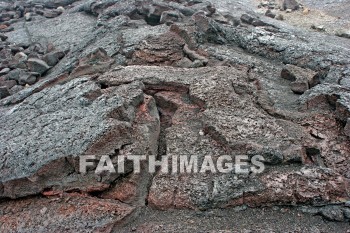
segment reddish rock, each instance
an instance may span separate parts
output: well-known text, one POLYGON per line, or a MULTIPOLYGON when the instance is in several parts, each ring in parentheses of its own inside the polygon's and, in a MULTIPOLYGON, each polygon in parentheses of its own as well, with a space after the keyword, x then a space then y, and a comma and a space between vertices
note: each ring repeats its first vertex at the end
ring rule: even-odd
POLYGON ((291 89, 294 93, 298 94, 302 94, 307 90, 315 86, 320 83, 319 80, 317 73, 309 69, 307 69, 301 68, 293 65, 287 64, 289 65, 285 65, 281 72, 281 77, 290 81, 292 81, 291 85, 291 89))
POLYGON ((134 208, 128 205, 115 201, 106 200, 72 194, 65 194, 58 198, 37 198, 37 197, 14 201, 8 201, 0 204, 0 218, 1 223, 0 228, 0 232, 19 232, 25 230, 25 232, 38 232, 42 231, 51 232, 84 232, 88 231, 93 232, 110 232, 114 226, 122 222, 124 218, 133 213, 134 208))
POLYGON ((136 49, 132 56, 131 60, 128 64, 135 65, 171 65, 175 62, 181 60, 183 57, 183 46, 185 45, 185 41, 180 37, 176 34, 172 32, 168 32, 158 37, 153 36, 149 37, 144 41, 139 44, 136 49))

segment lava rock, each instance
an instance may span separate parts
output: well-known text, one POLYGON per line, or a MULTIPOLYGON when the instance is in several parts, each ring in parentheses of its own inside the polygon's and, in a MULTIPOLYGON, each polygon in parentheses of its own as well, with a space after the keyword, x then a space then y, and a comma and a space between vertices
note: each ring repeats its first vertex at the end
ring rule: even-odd
POLYGON ((37 80, 37 76, 38 74, 34 75, 36 74, 30 73, 24 73, 20 76, 19 80, 19 84, 22 85, 26 85, 26 84, 30 85, 34 84, 37 80))
POLYGON ((346 206, 343 210, 343 211, 345 218, 350 219, 350 208, 346 208, 346 206))
POLYGON ((0 39, 1 41, 5 41, 9 38, 7 36, 1 33, 0 34, 0 39))
POLYGON ((311 29, 313 29, 321 32, 326 30, 324 26, 325 25, 311 25, 311 29))
POLYGON ((280 151, 274 150, 270 148, 264 148, 263 152, 262 153, 263 158, 265 159, 265 163, 273 165, 280 164, 283 162, 284 158, 283 154, 280 151))
POLYGON ((3 68, 0 72, 0 76, 3 75, 7 74, 11 71, 10 70, 9 68, 3 68))
POLYGON ((337 221, 339 222, 344 221, 344 215, 342 209, 338 206, 326 206, 321 209, 321 215, 325 218, 330 221, 337 221))
POLYGON ((10 93, 8 87, 1 86, 0 89, 0 99, 7 98, 5 97, 10 96, 10 93))
MULTIPOLYGON (((350 137, 350 118, 348 118, 347 123, 344 129, 345 135, 348 135, 346 136, 350 137)), ((348 206, 350 207, 350 202, 348 202, 348 206)))
POLYGON ((12 95, 19 92, 24 89, 24 86, 18 85, 13 86, 10 90, 10 92, 12 95))
POLYGON ((292 81, 291 86, 292 91, 297 94, 302 94, 307 90, 310 88, 315 86, 320 83, 319 78, 317 72, 311 71, 313 70, 307 69, 302 68, 292 65, 289 64, 284 66, 281 73, 281 77, 290 81, 292 81))
POLYGON ((335 35, 340 37, 349 38, 350 40, 350 31, 340 30, 338 31, 337 31, 335 35))
POLYGON ((38 74, 43 75, 50 67, 46 62, 40 59, 34 58, 30 58, 29 60, 28 58, 27 64, 30 71, 33 72, 40 73, 38 74))
POLYGON ((274 14, 270 9, 268 9, 265 14, 265 16, 272 18, 275 18, 276 16, 275 12, 274 14))
POLYGON ((0 81, 0 86, 7 87, 9 89, 10 89, 14 86, 18 84, 17 83, 15 80, 3 80, 5 81, 0 81))
POLYGON ((161 24, 166 23, 171 23, 175 22, 182 21, 184 17, 179 11, 164 11, 164 13, 163 11, 161 15, 160 22, 161 24))
POLYGON ((281 5, 281 9, 284 10, 290 9, 291 10, 298 10, 300 8, 300 4, 295 0, 282 0, 281 5))
POLYGON ((20 75, 24 73, 25 71, 26 70, 18 69, 13 69, 15 70, 11 70, 6 76, 6 80, 12 80, 19 81, 20 75))
POLYGON ((241 19, 242 22, 248 24, 252 24, 255 18, 247 14, 243 14, 240 19, 241 19))
POLYGON ((61 13, 62 15, 62 11, 56 10, 51 10, 47 11, 44 11, 43 16, 47 18, 53 18, 58 17, 61 13))
POLYGON ((52 67, 56 65, 65 55, 65 53, 60 51, 55 51, 57 52, 52 52, 44 55, 42 58, 42 60, 46 62, 48 65, 52 67))

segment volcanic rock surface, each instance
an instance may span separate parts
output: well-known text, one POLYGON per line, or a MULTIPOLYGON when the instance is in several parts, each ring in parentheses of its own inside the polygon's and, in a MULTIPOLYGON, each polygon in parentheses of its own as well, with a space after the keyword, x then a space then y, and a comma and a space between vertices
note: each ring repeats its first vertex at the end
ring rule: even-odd
MULTIPOLYGON (((307 31, 253 11, 255 1, 149 0, 104 0, 100 1, 36 0, 34 1, 0 1, 0 232, 282 232, 348 232, 350 217, 350 42, 348 38, 316 31, 307 31), (245 174, 212 172, 179 174, 163 173, 158 168, 153 174, 146 171, 147 163, 141 162, 141 173, 136 173, 132 164, 126 163, 124 173, 94 173, 98 160, 107 154, 116 166, 120 157, 131 155, 154 155, 159 159, 165 156, 197 156, 201 164, 207 155, 216 160, 222 155, 252 157, 258 155, 264 156, 266 169, 260 174, 245 174), (82 173, 79 168, 80 157, 85 155, 95 156, 95 166, 82 173)), ((282 8, 303 11, 303 5, 296 1, 283 1, 282 8)), ((274 4, 264 1, 259 6, 273 9, 274 4)))

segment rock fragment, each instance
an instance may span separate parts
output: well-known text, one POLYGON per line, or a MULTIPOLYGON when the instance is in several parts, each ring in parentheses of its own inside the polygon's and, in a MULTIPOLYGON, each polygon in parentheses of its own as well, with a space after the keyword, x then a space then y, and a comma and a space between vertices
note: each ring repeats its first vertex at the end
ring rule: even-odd
POLYGON ((30 58, 29 60, 28 58, 27 64, 30 71, 33 72, 40 73, 38 74, 43 75, 46 71, 50 69, 50 66, 44 61, 40 59, 36 58, 30 58))

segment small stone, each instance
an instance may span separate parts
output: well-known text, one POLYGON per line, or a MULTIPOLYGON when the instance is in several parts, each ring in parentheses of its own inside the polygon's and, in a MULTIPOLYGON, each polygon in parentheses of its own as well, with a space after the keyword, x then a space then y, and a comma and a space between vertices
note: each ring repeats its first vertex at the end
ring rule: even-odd
POLYGON ((337 206, 325 206, 327 207, 323 207, 321 211, 321 215, 327 219, 327 220, 332 221, 336 221, 340 222, 344 221, 344 217, 343 212, 341 208, 337 206))
MULTIPOLYGON (((350 118, 348 118, 347 123, 344 129, 345 135, 349 137, 350 137, 350 118)), ((350 201, 349 201, 344 204, 349 207, 350 207, 350 201)))
POLYGON ((335 35, 339 37, 342 37, 350 39, 350 31, 340 30, 336 32, 335 35))
POLYGON ((48 210, 47 207, 43 207, 40 211, 40 212, 43 216, 47 211, 48 210))
POLYGON ((29 12, 27 12, 24 16, 25 20, 27 21, 31 21, 32 19, 32 14, 29 12))
POLYGON ((1 33, 0 32, 0 37, 1 41, 5 41, 9 38, 7 36, 1 33))
POLYGON ((343 211, 345 218, 350 219, 350 208, 344 208, 343 211))
POLYGON ((292 9, 288 9, 287 8, 286 13, 291 13, 292 11, 292 9))
POLYGON ((252 24, 255 18, 247 14, 242 14, 241 19, 242 22, 248 24, 252 24))
POLYGON ((275 12, 274 14, 269 8, 265 13, 265 16, 272 18, 275 18, 276 16, 275 12))
POLYGON ((40 59, 34 58, 30 58, 29 60, 28 58, 27 64, 30 71, 33 72, 39 73, 41 75, 45 73, 50 67, 46 62, 40 59))
POLYGON ((296 94, 302 94, 308 90, 309 89, 309 85, 307 81, 305 80, 298 80, 296 81, 291 83, 291 90, 296 94))
POLYGON ((21 75, 19 79, 19 84, 22 85, 26 85, 26 84, 30 85, 34 84, 37 80, 37 78, 34 74, 30 73, 26 73, 22 75, 21 75))
POLYGON ((284 20, 284 16, 282 14, 278 14, 275 18, 278 20, 283 21, 284 20))
POLYGON ((309 14, 310 11, 309 8, 304 8, 303 11, 304 16, 305 15, 309 14))
POLYGON ((25 53, 21 52, 19 52, 15 54, 14 58, 18 63, 27 61, 28 57, 25 53))
POLYGON ((176 22, 183 21, 181 20, 185 17, 178 11, 165 11, 163 12, 162 12, 160 20, 161 25, 162 24, 172 22, 176 22))
POLYGON ((3 86, 8 88, 9 89, 10 89, 14 86, 18 84, 17 83, 15 80, 3 80, 5 81, 0 81, 0 86, 3 86))
POLYGON ((24 87, 20 85, 16 85, 10 89, 10 93, 13 94, 14 94, 24 89, 24 87))
POLYGON ((252 23, 253 26, 265 26, 268 25, 264 22, 258 19, 254 19, 252 23))
POLYGON ((174 66, 176 67, 187 68, 191 68, 192 64, 192 62, 189 58, 185 57, 180 60, 176 62, 175 62, 174 66))
POLYGON ((43 16, 47 18, 53 18, 58 17, 61 13, 62 15, 62 12, 57 10, 47 10, 49 11, 44 11, 43 16))
POLYGON ((10 72, 10 69, 8 68, 3 68, 0 72, 0 76, 3 75, 4 75, 10 72))
MULTIPOLYGON (((346 207, 350 207, 350 201, 346 201, 345 204, 346 207)), ((349 121, 347 121, 349 125, 349 129, 350 127, 350 119, 347 120, 349 121)))
POLYGON ((65 11, 65 8, 61 6, 60 6, 56 8, 58 9, 57 10, 62 13, 65 11))
POLYGON ((0 88, 0 99, 7 98, 5 97, 10 96, 10 93, 8 88, 3 86, 1 87, 0 88))
POLYGON ((42 60, 46 62, 48 65, 52 67, 56 65, 65 55, 65 53, 64 52, 56 51, 57 52, 52 52, 44 55, 42 58, 42 60))
POLYGON ((312 29, 319 31, 325 31, 325 27, 322 25, 312 25, 311 28, 312 29))
POLYGON ((9 80, 14 80, 19 81, 20 74, 26 71, 22 70, 23 69, 13 69, 15 70, 11 70, 6 76, 6 79, 9 80))
POLYGON ((292 81, 291 85, 291 89, 294 93, 299 94, 303 94, 306 90, 319 84, 319 79, 317 73, 312 70, 308 69, 306 69, 296 66, 288 64, 283 67, 283 68, 281 72, 281 77, 287 80, 292 81))
POLYGON ((229 24, 230 23, 228 19, 227 19, 222 15, 218 13, 214 13, 211 17, 217 22, 225 24, 229 24))
POLYGON ((267 164, 271 164, 274 165, 279 164, 283 162, 284 158, 283 154, 279 151, 274 150, 270 148, 264 148, 262 155, 265 160, 266 165, 267 164))
POLYGON ((286 11, 290 10, 290 12, 294 10, 298 10, 300 8, 300 4, 295 0, 283 0, 281 5, 281 9, 284 10, 288 10, 286 11))

